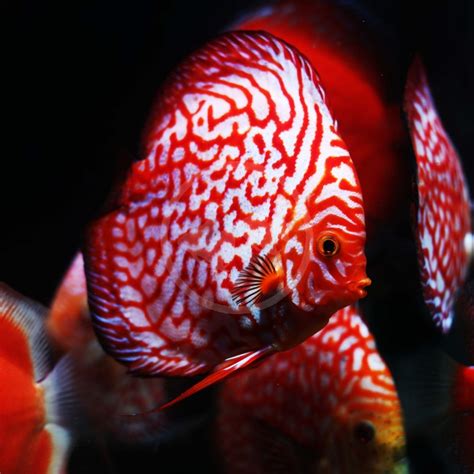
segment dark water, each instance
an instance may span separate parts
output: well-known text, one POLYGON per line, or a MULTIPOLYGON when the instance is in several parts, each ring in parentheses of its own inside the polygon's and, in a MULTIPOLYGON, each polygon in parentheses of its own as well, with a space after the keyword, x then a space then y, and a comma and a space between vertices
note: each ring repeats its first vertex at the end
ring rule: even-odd
MULTIPOLYGON (((0 279, 22 292, 47 304, 80 242, 82 230, 102 205, 112 185, 112 180, 128 162, 137 157, 137 143, 153 97, 166 74, 187 54, 218 32, 244 9, 255 5, 255 1, 225 2, 220 1, 180 2, 145 1, 138 3, 110 1, 37 2, 8 0, 0 5, 3 85, 1 104, 4 120, 1 152, 2 156, 0 279)), ((359 2, 374 14, 397 36, 400 55, 408 58, 418 48, 425 60, 435 101, 445 126, 461 154, 470 187, 474 190, 474 86, 474 3, 467 0, 431 2, 373 1, 359 2)), ((204 409, 213 398, 212 391, 189 404, 189 410, 206 414, 201 428, 185 430, 173 440, 164 440, 148 449, 139 451, 105 444, 101 439, 85 439, 73 453, 70 464, 70 473, 93 472, 109 473, 142 472, 179 473, 192 471, 197 464, 205 472, 217 472, 215 454, 208 428, 212 422, 212 410, 204 409)), ((392 323, 373 323, 373 328, 383 353, 392 367, 397 380, 404 378, 404 359, 421 341, 429 350, 436 350, 440 343, 416 314, 419 301, 408 301, 394 290, 391 301, 375 309, 386 311, 392 323)), ((429 436, 430 426, 423 432, 409 433, 409 453, 415 473, 458 472, 456 467, 442 456, 442 451, 429 436)), ((407 414, 419 409, 409 393, 401 393, 407 414)), ((396 290, 398 281, 391 282, 396 290)))

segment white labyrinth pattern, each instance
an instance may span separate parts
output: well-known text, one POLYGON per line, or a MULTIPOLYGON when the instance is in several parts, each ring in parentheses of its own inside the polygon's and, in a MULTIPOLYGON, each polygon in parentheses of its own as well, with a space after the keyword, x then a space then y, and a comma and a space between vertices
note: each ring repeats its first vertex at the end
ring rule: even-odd
POLYGON ((326 105, 324 94, 315 71, 296 50, 268 34, 237 32, 227 34, 208 44, 182 64, 163 89, 153 113, 145 140, 146 158, 134 164, 124 187, 116 210, 95 222, 90 229, 85 248, 90 304, 96 329, 108 352, 136 373, 149 374, 187 375, 205 371, 225 358, 266 344, 280 337, 272 319, 278 312, 265 315, 258 306, 239 307, 232 299, 232 290, 240 274, 254 254, 269 255, 275 265, 283 268, 285 290, 295 305, 305 311, 313 310, 356 282, 365 266, 363 251, 365 232, 361 192, 352 162, 326 105), (316 253, 316 235, 327 228, 339 233, 346 243, 344 253, 329 264, 316 253))
POLYGON ((417 234, 419 262, 425 302, 436 325, 443 332, 449 331, 453 321, 453 307, 457 293, 463 283, 469 262, 472 244, 470 215, 468 190, 459 158, 437 114, 422 65, 416 60, 411 69, 407 86, 405 103, 417 165, 418 208, 417 213, 417 234))

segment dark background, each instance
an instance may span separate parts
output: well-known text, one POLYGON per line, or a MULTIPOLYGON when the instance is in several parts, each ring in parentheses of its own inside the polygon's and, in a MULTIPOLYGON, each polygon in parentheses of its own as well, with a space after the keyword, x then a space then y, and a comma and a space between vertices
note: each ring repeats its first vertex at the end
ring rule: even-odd
MULTIPOLYGON (((3 119, 1 146, 1 216, 0 279, 27 295, 47 304, 80 243, 82 229, 100 209, 114 180, 126 163, 138 157, 138 140, 153 98, 164 77, 183 57, 217 33, 256 1, 225 2, 216 0, 163 2, 159 0, 138 2, 102 1, 72 1, 60 3, 4 0, 0 6, 0 76, 2 80, 0 109, 3 119)), ((474 1, 456 0, 434 2, 366 0, 360 4, 373 11, 397 34, 401 54, 409 58, 416 50, 420 51, 426 63, 434 97, 444 124, 461 154, 471 189, 474 189, 474 113, 474 1)), ((175 449, 171 455, 164 455, 150 472, 181 472, 173 468, 175 449)), ((202 443, 184 445, 191 459, 204 448, 202 443)), ((426 472, 437 472, 432 465, 426 472)), ((84 457, 91 455, 86 449, 84 457)))

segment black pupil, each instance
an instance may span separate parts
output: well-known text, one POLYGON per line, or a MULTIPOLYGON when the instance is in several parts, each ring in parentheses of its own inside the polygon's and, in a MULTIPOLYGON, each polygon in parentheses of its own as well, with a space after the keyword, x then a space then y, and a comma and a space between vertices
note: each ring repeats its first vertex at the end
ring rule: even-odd
POLYGON ((355 426, 354 434, 357 439, 358 440, 364 443, 368 443, 374 438, 375 434, 375 429, 373 425, 369 422, 364 421, 359 423, 355 426))
POLYGON ((336 245, 333 239, 326 239, 323 243, 323 250, 324 254, 329 255, 335 254, 334 253, 336 249, 336 245))

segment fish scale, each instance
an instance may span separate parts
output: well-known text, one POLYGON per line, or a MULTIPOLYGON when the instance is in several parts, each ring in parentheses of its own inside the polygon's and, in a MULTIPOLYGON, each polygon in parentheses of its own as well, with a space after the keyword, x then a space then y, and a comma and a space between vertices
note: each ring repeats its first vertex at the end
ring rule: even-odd
POLYGON ((223 35, 202 48, 181 65, 162 90, 145 135, 146 158, 134 164, 118 198, 117 209, 90 224, 84 249, 90 306, 96 331, 107 352, 138 375, 192 375, 209 371, 228 358, 240 355, 250 364, 247 353, 264 349, 265 353, 298 343, 322 327, 333 312, 366 294, 361 287, 366 286, 364 246, 365 233, 362 197, 354 167, 327 106, 317 73, 297 50, 266 32, 234 32, 223 35), (278 267, 282 278, 276 294, 257 303, 241 304, 232 297, 240 275, 257 254, 267 257, 278 267), (326 230, 341 241, 341 253, 333 259, 319 255, 316 242, 326 230), (289 309, 283 331, 278 303, 289 309))
POLYGON ((472 251, 472 243, 469 193, 459 157, 446 132, 437 113, 421 61, 417 59, 413 64, 409 73, 405 95, 405 105, 417 166, 417 181, 418 203, 416 218, 416 233, 418 248, 419 263, 424 299, 435 325, 444 333, 448 332, 453 322, 453 307, 459 290, 464 282, 472 251))

